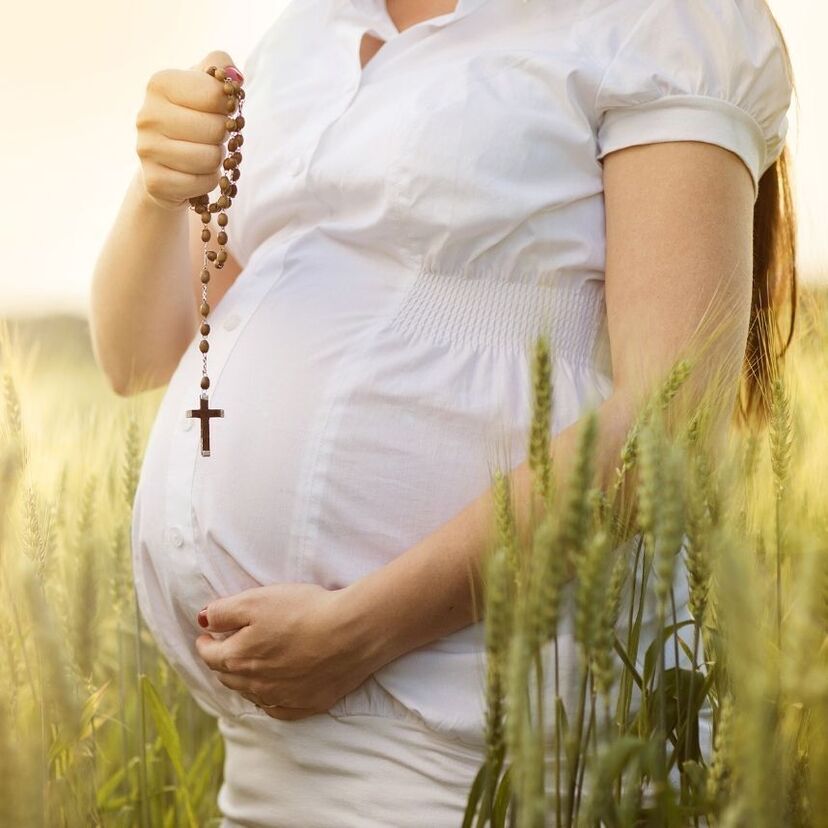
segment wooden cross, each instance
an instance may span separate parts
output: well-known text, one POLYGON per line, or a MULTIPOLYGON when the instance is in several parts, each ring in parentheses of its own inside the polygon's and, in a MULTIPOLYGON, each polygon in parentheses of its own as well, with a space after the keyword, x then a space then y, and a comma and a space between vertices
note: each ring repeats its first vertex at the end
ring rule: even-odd
POLYGON ((200 409, 192 409, 187 411, 187 417, 200 418, 201 456, 210 456, 209 423, 211 417, 224 417, 224 409, 210 409, 206 397, 200 397, 200 409))

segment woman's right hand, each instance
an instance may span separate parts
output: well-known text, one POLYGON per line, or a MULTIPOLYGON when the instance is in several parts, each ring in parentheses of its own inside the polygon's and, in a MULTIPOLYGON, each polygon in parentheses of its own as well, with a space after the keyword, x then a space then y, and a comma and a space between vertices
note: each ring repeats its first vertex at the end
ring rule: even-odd
POLYGON ((190 198, 209 193, 216 187, 224 171, 221 166, 226 153, 227 130, 225 121, 232 115, 227 112, 227 98, 222 83, 207 74, 206 69, 213 65, 221 68, 234 67, 232 58, 223 51, 213 51, 189 70, 163 69, 154 73, 147 82, 145 98, 136 118, 137 139, 136 150, 140 160, 145 191, 149 198, 162 207, 175 211, 188 209, 190 198))

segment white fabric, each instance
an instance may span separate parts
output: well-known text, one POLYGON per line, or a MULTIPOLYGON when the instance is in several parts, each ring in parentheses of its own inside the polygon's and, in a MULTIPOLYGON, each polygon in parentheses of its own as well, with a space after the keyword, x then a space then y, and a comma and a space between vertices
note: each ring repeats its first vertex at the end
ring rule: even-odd
MULTIPOLYGON (((552 430, 556 434, 613 391, 603 292, 605 257, 601 157, 623 146, 650 141, 698 140, 720 144, 740 156, 756 182, 782 149, 791 92, 775 31, 763 0, 460 0, 456 10, 397 32, 382 0, 293 0, 266 31, 243 67, 246 93, 242 174, 229 221, 230 249, 245 269, 210 315, 210 404, 226 411, 211 423, 211 457, 200 457, 197 425, 184 412, 197 405, 201 364, 197 333, 179 362, 153 425, 135 499, 132 540, 137 594, 149 628, 202 707, 225 721, 257 723, 264 745, 277 752, 306 729, 281 725, 274 739, 272 719, 220 683, 196 654, 197 612, 209 600, 262 584, 303 580, 340 588, 390 561, 443 524, 488 487, 493 464, 511 468, 525 458, 531 394, 529 341, 544 330, 553 347, 555 400, 552 430), (358 45, 366 30, 388 41, 361 72, 358 45)), ((421 724, 424 732, 478 751, 483 741, 484 624, 476 624, 402 656, 317 718, 322 723, 367 714, 421 724)), ((575 653, 562 642, 564 687, 575 684, 575 653)), ((304 764, 286 784, 315 784, 314 769, 304 764)), ((280 825, 277 806, 262 793, 261 811, 280 825)))

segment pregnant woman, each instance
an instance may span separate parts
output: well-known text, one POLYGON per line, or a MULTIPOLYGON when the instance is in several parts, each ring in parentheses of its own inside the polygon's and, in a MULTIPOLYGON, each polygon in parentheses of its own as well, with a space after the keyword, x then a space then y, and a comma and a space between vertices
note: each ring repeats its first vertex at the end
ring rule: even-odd
MULTIPOLYGON (((133 507, 133 564, 140 609, 159 646, 204 709, 216 716, 227 750, 219 804, 226 826, 307 827, 459 826, 472 780, 483 759, 485 651, 476 572, 493 530, 490 473, 494 464, 513 469, 518 511, 528 513, 526 448, 531 402, 529 342, 544 332, 551 345, 554 375, 553 448, 557 472, 565 479, 580 418, 590 406, 598 409, 602 471, 610 472, 642 395, 660 380, 711 306, 728 324, 707 364, 731 372, 734 406, 743 356, 761 355, 753 370, 767 371, 771 359, 750 319, 773 305, 796 271, 775 253, 789 236, 785 142, 792 87, 785 45, 764 0, 458 0, 294 0, 286 5, 242 65, 245 125, 239 191, 228 212, 229 258, 210 283, 210 405, 226 412, 210 424, 210 457, 201 456, 198 425, 187 414, 198 398, 202 357, 198 345, 202 223, 187 201, 216 187, 226 137, 223 86, 203 70, 233 64, 229 54, 215 51, 191 69, 154 73, 137 121, 139 166, 97 265, 93 290, 93 337, 98 361, 121 396, 169 383, 151 432, 133 507)), ((567 693, 575 680, 575 651, 562 635, 561 681, 567 693)), ((755 377, 741 401, 747 413, 758 411, 755 377)))

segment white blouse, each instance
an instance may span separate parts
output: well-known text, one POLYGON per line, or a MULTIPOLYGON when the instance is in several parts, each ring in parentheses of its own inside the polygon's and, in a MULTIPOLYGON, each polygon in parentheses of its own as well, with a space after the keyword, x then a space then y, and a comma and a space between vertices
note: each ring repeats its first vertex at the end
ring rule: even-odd
MULTIPOLYGON (((510 468, 525 460, 531 410, 530 344, 542 330, 551 340, 554 364, 553 435, 611 394, 613 387, 604 298, 605 234, 601 158, 626 145, 692 139, 720 145, 741 157, 755 183, 782 151, 792 90, 779 37, 763 0, 460 0, 456 9, 398 32, 382 0, 291 0, 245 62, 245 141, 237 196, 229 213, 229 247, 244 269, 211 314, 210 403, 226 413, 211 422, 211 457, 199 453, 199 430, 185 412, 197 405, 201 365, 197 331, 173 375, 153 425, 135 498, 132 533, 134 574, 141 611, 158 644, 204 709, 226 719, 273 719, 221 683, 196 654, 197 611, 215 597, 274 582, 308 581, 334 590, 382 566, 430 534, 490 486, 493 465, 510 468), (359 61, 360 40, 367 30, 387 42, 362 70, 359 61)), ((330 709, 335 718, 361 713, 408 718, 466 745, 483 744, 485 671, 484 624, 480 622, 393 660, 330 709)), ((562 683, 574 682, 575 654, 562 639, 562 683)))

